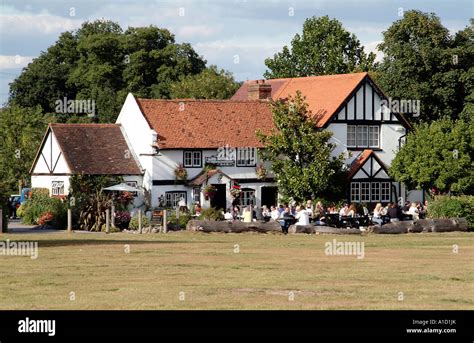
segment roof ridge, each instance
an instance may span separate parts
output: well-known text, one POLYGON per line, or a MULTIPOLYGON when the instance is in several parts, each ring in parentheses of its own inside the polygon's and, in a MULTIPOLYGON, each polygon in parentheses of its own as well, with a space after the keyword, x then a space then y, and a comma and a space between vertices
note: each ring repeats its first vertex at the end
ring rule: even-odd
POLYGON ((191 98, 175 99, 154 99, 140 98, 135 99, 138 101, 146 101, 165 102, 163 103, 170 102, 194 102, 215 103, 268 103, 269 101, 268 99, 244 100, 221 99, 195 99, 191 98))

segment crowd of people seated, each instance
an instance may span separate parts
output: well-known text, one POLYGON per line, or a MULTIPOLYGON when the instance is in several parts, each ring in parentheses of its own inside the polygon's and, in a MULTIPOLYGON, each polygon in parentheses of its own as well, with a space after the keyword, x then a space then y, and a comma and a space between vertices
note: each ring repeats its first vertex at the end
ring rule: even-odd
POLYGON ((293 224, 300 225, 326 225, 340 227, 353 227, 366 226, 372 224, 377 225, 404 220, 415 220, 424 218, 427 211, 427 201, 423 205, 419 202, 406 202, 404 206, 400 206, 396 203, 392 202, 385 205, 381 203, 377 203, 373 211, 369 211, 367 205, 345 204, 339 208, 335 205, 331 205, 326 207, 319 201, 314 205, 311 199, 302 204, 282 204, 268 208, 266 205, 259 207, 250 205, 245 207, 241 210, 239 206, 235 206, 228 208, 224 215, 224 219, 228 221, 235 221, 239 220, 245 222, 274 220, 279 222, 284 232, 288 232, 289 226, 293 224))

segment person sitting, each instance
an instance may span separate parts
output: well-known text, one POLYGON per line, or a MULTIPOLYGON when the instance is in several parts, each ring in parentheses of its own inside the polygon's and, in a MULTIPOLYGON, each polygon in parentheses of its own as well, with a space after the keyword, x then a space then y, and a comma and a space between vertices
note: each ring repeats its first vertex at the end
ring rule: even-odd
POLYGON ((283 213, 281 214, 279 222, 282 227, 282 230, 285 234, 288 233, 288 229, 291 224, 294 220, 294 216, 291 214, 290 207, 286 206, 283 213))
POLYGON ((382 217, 383 213, 383 208, 381 203, 377 203, 374 209, 372 218, 372 222, 377 224, 382 225, 383 223, 382 217))
POLYGON ((232 221, 234 220, 234 216, 232 212, 232 209, 230 208, 229 207, 227 211, 224 215, 224 219, 228 221, 232 221))
POLYGON ((194 211, 196 216, 199 216, 201 214, 202 210, 201 206, 197 201, 195 204, 194 211))
POLYGON ((240 219, 240 210, 238 206, 234 206, 233 209, 232 213, 233 215, 234 220, 236 220, 240 219))
POLYGON ((276 207, 275 206, 271 206, 271 219, 276 220, 280 217, 280 213, 276 207))
POLYGON ((265 205, 263 205, 262 210, 262 215, 264 220, 271 217, 271 213, 267 206, 265 205))
POLYGON ((418 220, 419 218, 419 211, 415 202, 412 202, 407 214, 412 215, 413 220, 418 220))
POLYGON ((309 225, 309 217, 308 213, 305 209, 300 206, 297 206, 296 208, 296 212, 295 219, 298 219, 296 225, 309 225))
POLYGON ((348 215, 349 211, 349 207, 347 203, 345 204, 344 205, 341 209, 340 208, 339 214, 341 217, 346 216, 348 215))
POLYGON ((355 205, 353 204, 352 203, 349 207, 349 209, 347 213, 347 216, 351 218, 355 218, 357 213, 357 210, 355 205))
POLYGON ((245 207, 242 214, 243 218, 243 222, 249 223, 252 222, 253 216, 253 212, 251 206, 246 206, 248 207, 245 207))
POLYGON ((391 202, 387 211, 387 215, 389 216, 390 220, 390 222, 396 222, 400 221, 400 216, 401 212, 397 204, 392 202, 392 204, 391 202))

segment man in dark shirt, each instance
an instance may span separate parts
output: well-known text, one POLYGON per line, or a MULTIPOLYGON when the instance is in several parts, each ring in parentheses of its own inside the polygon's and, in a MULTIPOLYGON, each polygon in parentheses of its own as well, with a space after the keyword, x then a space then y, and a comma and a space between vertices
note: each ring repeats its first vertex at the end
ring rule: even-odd
POLYGON ((392 222, 399 221, 400 219, 400 210, 396 203, 390 203, 390 205, 387 211, 387 215, 390 217, 390 221, 392 222))

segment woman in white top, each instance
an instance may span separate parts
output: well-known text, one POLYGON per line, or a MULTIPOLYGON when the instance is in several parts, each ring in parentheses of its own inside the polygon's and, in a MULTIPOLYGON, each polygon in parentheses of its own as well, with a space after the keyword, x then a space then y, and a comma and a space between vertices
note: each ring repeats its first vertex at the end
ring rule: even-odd
POLYGON ((274 206, 272 206, 271 209, 271 219, 276 220, 280 217, 280 213, 276 207, 274 206))
POLYGON ((413 220, 418 220, 419 218, 419 211, 415 202, 412 202, 408 211, 408 214, 411 215, 412 215, 413 220))
POLYGON ((307 211, 300 206, 298 206, 297 205, 295 218, 299 220, 298 221, 296 224, 297 225, 309 225, 309 215, 307 211))
POLYGON ((383 208, 381 203, 377 203, 373 213, 372 222, 382 225, 382 222, 383 208))

